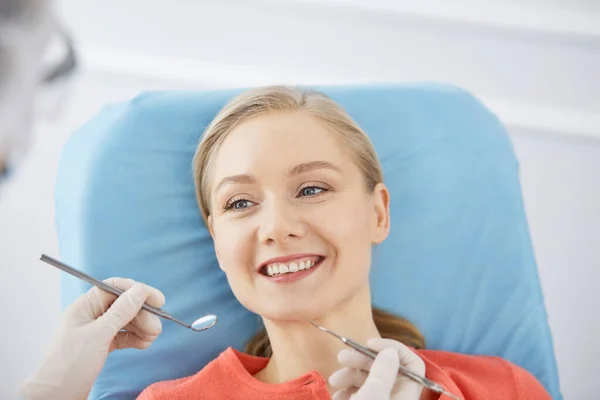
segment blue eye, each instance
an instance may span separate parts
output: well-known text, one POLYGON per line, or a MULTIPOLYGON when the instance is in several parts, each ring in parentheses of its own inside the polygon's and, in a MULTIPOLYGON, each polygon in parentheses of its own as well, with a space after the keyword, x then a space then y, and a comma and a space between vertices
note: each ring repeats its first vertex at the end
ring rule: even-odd
POLYGON ((248 200, 243 199, 239 199, 241 200, 232 201, 228 203, 225 207, 225 210, 235 210, 239 211, 240 210, 244 210, 248 208, 252 205, 252 202, 248 200))
POLYGON ((309 187, 305 187, 300 190, 300 195, 303 196, 308 197, 315 196, 327 190, 316 186, 307 186, 309 187))

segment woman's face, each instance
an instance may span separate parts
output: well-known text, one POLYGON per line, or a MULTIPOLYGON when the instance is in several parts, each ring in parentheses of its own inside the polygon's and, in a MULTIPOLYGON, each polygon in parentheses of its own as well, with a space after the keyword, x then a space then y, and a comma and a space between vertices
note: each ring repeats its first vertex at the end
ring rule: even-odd
POLYGON ((349 300, 368 286, 372 244, 381 242, 389 232, 388 193, 383 184, 378 184, 373 193, 368 193, 363 175, 347 150, 319 120, 303 111, 261 114, 246 121, 234 129, 218 150, 209 179, 211 183, 209 224, 220 266, 226 274, 231 287, 238 300, 248 309, 270 320, 295 321, 316 318, 349 300))

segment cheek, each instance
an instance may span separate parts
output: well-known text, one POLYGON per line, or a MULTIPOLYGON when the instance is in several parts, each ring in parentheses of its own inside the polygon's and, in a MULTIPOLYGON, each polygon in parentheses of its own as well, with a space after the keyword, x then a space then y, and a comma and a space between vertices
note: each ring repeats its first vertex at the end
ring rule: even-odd
POLYGON ((371 215, 367 211, 367 205, 357 201, 352 203, 346 202, 344 207, 340 207, 339 204, 328 209, 319 218, 323 227, 331 232, 336 236, 347 238, 353 238, 358 239, 362 237, 368 238, 371 229, 370 225, 371 215))
POLYGON ((255 258, 255 243, 253 238, 252 231, 236 221, 223 221, 220 226, 215 226, 214 237, 214 244, 218 259, 219 266, 225 274, 230 287, 238 301, 245 307, 251 311, 257 313, 259 309, 256 306, 255 301, 256 293, 254 285, 254 269, 253 261, 255 258))
POLYGON ((323 234, 331 243, 342 258, 344 263, 355 261, 361 263, 369 262, 371 251, 371 214, 367 212, 368 206, 362 203, 349 204, 343 208, 337 207, 325 211, 315 222, 323 234))
POLYGON ((243 229, 232 227, 231 224, 222 224, 215 227, 214 241, 214 245, 220 268, 227 274, 233 274, 242 269, 246 269, 248 261, 251 257, 252 246, 248 235, 243 229))

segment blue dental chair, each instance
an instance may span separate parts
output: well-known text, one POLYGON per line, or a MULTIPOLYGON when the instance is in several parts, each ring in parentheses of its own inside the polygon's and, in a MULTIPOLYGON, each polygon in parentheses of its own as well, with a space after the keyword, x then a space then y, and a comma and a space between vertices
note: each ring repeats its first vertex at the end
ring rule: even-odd
MULTIPOLYGON (((471 95, 455 87, 437 84, 317 87, 342 105, 369 135, 380 157, 391 196, 392 229, 389 238, 375 250, 371 277, 374 305, 408 318, 424 332, 428 348, 465 353, 502 356, 532 372, 556 400, 561 399, 553 346, 520 191, 518 166, 507 134, 497 118, 471 95)), ((191 163, 200 136, 220 108, 241 89, 198 92, 166 92, 142 94, 130 101, 107 106, 71 136, 62 153, 55 192, 57 226, 61 260, 102 279, 114 276, 129 277, 156 287, 166 295, 165 310, 188 323, 208 312, 219 316, 218 326, 199 334, 164 320, 162 334, 148 351, 128 350, 112 352, 89 398, 93 399, 132 399, 153 382, 193 375, 228 346, 241 349, 260 326, 260 318, 244 309, 234 297, 214 255, 211 238, 204 225, 195 199, 191 163)), ((61 276, 62 301, 65 306, 86 291, 90 286, 68 275, 61 276)))

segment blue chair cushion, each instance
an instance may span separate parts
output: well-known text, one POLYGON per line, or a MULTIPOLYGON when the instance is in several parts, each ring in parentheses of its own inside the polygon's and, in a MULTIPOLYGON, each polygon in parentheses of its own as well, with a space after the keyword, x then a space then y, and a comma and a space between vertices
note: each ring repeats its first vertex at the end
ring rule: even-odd
MULTIPOLYGON (((389 238, 375 249, 371 276, 373 304, 410 319, 424 332, 429 348, 465 353, 501 356, 531 371, 556 399, 561 399, 551 337, 521 196, 517 162, 503 126, 477 99, 459 88, 440 84, 384 85, 315 87, 339 102, 368 133, 380 157, 391 196, 392 229, 389 238)), ((211 91, 146 93, 120 104, 109 105, 71 136, 62 153, 55 192, 57 225, 61 260, 102 279, 113 276, 130 277, 161 289, 167 297, 166 310, 189 323, 206 312, 219 315, 219 325, 205 333, 195 333, 165 320, 162 334, 148 351, 128 350, 112 352, 91 393, 91 399, 131 399, 152 382, 192 375, 229 346, 240 350, 260 326, 260 318, 244 309, 233 296, 223 272, 218 268, 211 238, 203 223, 194 194, 191 161, 203 131, 222 106, 243 89, 211 91)), ((90 287, 66 274, 62 279, 62 302, 66 306, 90 287)))

